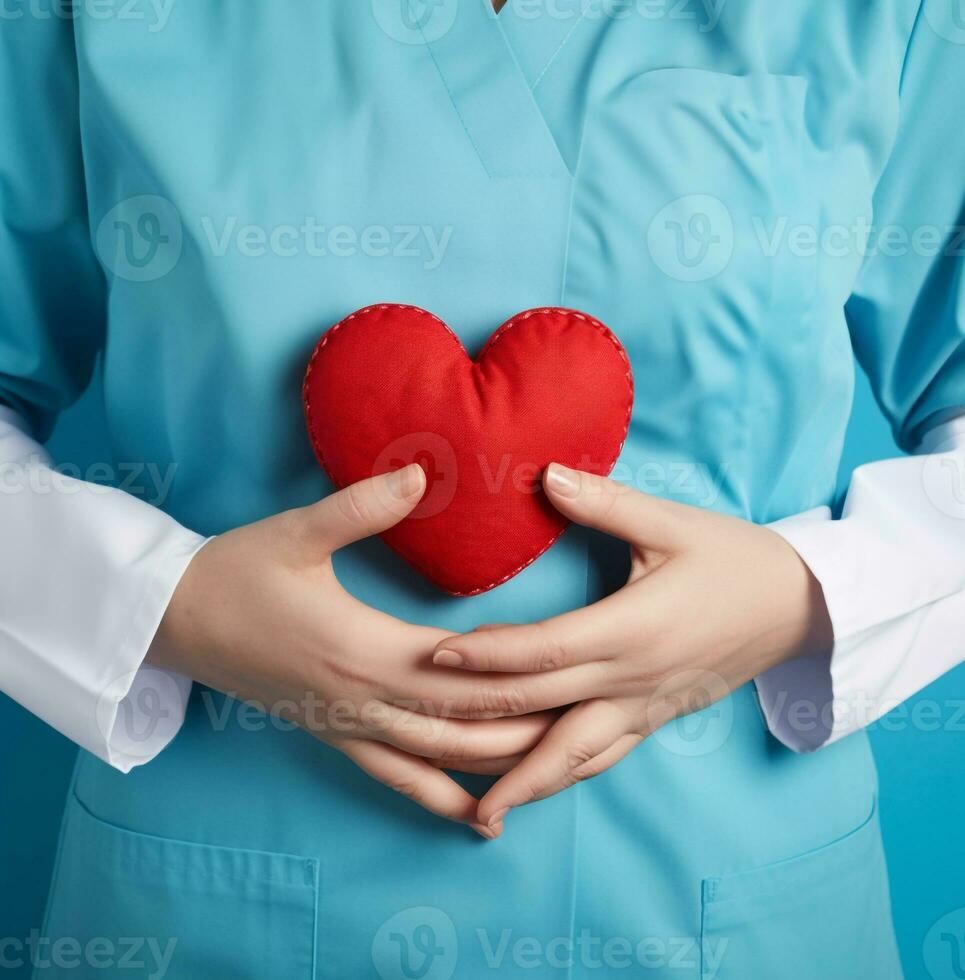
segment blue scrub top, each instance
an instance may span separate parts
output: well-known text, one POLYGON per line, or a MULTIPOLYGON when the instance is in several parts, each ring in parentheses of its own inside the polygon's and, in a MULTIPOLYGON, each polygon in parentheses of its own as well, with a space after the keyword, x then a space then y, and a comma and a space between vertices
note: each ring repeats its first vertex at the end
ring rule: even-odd
MULTIPOLYGON (((609 324, 631 355, 637 393, 630 433, 615 474, 639 489, 763 522, 831 502, 852 393, 854 351, 906 448, 935 414, 965 403, 965 329, 961 250, 965 137, 949 106, 965 82, 965 29, 944 0, 863 0, 703 3, 512 0, 497 18, 486 0, 336 0, 78 2, 73 11, 39 0, 8 4, 0 23, 0 396, 44 431, 85 386, 98 353, 115 459, 176 468, 165 509, 190 528, 211 535, 328 493, 305 434, 298 391, 307 356, 323 330, 360 306, 382 301, 418 304, 447 320, 472 353, 509 314, 540 304, 580 308, 609 324)), ((253 722, 231 702, 196 687, 182 734, 156 761, 126 777, 84 754, 72 787, 45 931, 52 937, 155 937, 159 950, 175 939, 167 977, 685 977, 886 980, 898 976, 867 739, 859 734, 812 756, 793 755, 769 736, 751 687, 655 735, 607 775, 515 813, 503 839, 489 844, 416 808, 307 735, 253 722)), ((530 621, 589 602, 620 584, 626 555, 611 542, 576 529, 513 581, 471 600, 437 592, 376 540, 337 554, 337 575, 363 601, 405 619, 462 631, 484 621, 530 621)))

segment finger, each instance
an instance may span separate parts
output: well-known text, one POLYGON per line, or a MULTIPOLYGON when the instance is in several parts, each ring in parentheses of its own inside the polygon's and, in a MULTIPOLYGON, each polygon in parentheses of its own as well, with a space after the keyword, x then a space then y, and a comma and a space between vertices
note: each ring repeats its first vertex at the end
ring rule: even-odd
POLYGON ((393 649, 404 669, 389 671, 363 671, 368 702, 383 702, 435 718, 450 719, 491 719, 513 717, 562 708, 584 699, 612 694, 613 664, 591 663, 547 674, 484 674, 438 668, 431 660, 432 648, 445 636, 444 631, 399 624, 377 611, 362 607, 366 615, 359 617, 366 627, 360 630, 357 623, 347 625, 346 646, 363 650, 393 649))
POLYGON ((509 772, 523 760, 528 753, 522 753, 517 755, 496 759, 466 761, 455 764, 444 763, 438 760, 429 760, 430 764, 450 771, 476 775, 501 776, 509 772))
POLYGON ((594 604, 537 623, 491 629, 478 629, 466 634, 446 638, 437 644, 433 658, 435 665, 478 671, 541 673, 612 658, 632 637, 625 635, 627 597, 618 592, 594 604))
POLYGON ((412 756, 392 746, 370 740, 350 740, 340 746, 347 756, 373 778, 431 812, 446 819, 471 826, 484 837, 491 838, 496 834, 476 819, 477 801, 445 773, 424 760, 412 756))
POLYGON ((401 469, 353 484, 306 508, 306 513, 313 536, 320 540, 328 551, 336 550, 358 540, 383 532, 405 518, 416 507, 423 494, 426 486, 424 470, 417 464, 412 464, 401 469))
POLYGON ((612 480, 552 463, 543 473, 543 486, 554 507, 575 523, 591 527, 637 545, 669 554, 679 551, 692 531, 692 524, 700 513, 699 509, 649 495, 612 480))
POLYGON ((611 701, 588 701, 577 705, 564 715, 538 746, 516 767, 496 783, 484 796, 479 804, 478 817, 480 823, 494 828, 501 823, 510 809, 545 798, 601 773, 621 758, 642 739, 640 735, 627 733, 628 719, 622 710, 611 701))
POLYGON ((440 669, 431 661, 431 651, 445 634, 440 630, 430 630, 420 627, 407 627, 400 636, 398 629, 386 630, 384 637, 379 629, 357 638, 360 649, 390 645, 399 650, 408 669, 377 674, 368 678, 370 698, 433 717, 447 719, 491 719, 512 717, 568 707, 576 701, 613 694, 614 664, 599 662, 580 664, 560 671, 527 675, 517 673, 503 674, 440 669))
POLYGON ((439 761, 456 769, 458 763, 525 754, 538 744, 557 719, 558 713, 548 711, 508 718, 474 721, 436 717, 390 704, 378 703, 363 712, 362 720, 373 737, 413 755, 439 761))
POLYGON ((395 692, 382 693, 380 697, 391 703, 410 708, 418 703, 421 712, 450 719, 490 719, 514 717, 568 706, 578 701, 611 693, 612 673, 608 664, 593 662, 553 672, 534 674, 507 674, 442 671, 430 664, 431 669, 420 676, 421 684, 418 694, 408 697, 395 692))

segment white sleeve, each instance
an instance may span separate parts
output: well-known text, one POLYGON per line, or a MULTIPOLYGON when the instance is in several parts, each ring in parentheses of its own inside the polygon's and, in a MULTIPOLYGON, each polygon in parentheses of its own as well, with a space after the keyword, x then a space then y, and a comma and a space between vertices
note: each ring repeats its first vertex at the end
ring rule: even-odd
POLYGON ((169 743, 181 726, 192 681, 143 664, 166 608, 187 564, 207 540, 185 529, 161 511, 125 492, 73 479, 53 468, 43 448, 27 434, 27 426, 16 413, 0 404, 0 541, 4 542, 0 567, 0 689, 73 741, 123 772, 151 760, 169 743))
POLYGON ((928 431, 915 455, 864 465, 854 472, 840 520, 833 520, 826 507, 769 525, 789 542, 806 562, 823 589, 834 633, 834 647, 828 652, 783 663, 755 679, 765 718, 772 733, 789 748, 799 752, 812 751, 868 725, 965 660, 965 414, 961 414, 928 431))

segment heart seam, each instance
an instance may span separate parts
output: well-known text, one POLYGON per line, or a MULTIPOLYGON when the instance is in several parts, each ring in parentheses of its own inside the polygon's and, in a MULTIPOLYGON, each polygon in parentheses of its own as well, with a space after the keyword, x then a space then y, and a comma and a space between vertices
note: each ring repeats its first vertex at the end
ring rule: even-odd
MULTIPOLYGON (((535 315, 561 312, 592 327, 603 335, 614 347, 624 364, 629 396, 622 435, 613 456, 606 465, 607 474, 611 471, 625 444, 632 415, 634 389, 631 365, 624 349, 611 330, 599 321, 579 311, 557 307, 540 307, 521 312, 507 321, 489 338, 476 358, 469 358, 475 364, 513 327, 535 315)), ((406 310, 430 319, 442 327, 463 352, 468 356, 465 346, 447 323, 425 309, 408 304, 371 304, 351 314, 327 331, 315 348, 310 359, 303 384, 303 401, 312 445, 317 459, 335 486, 342 490, 330 472, 312 422, 310 390, 311 377, 318 358, 324 348, 340 329, 356 319, 371 312, 392 309, 406 310)), ((471 597, 488 591, 504 583, 535 562, 556 543, 572 522, 568 522, 534 554, 514 569, 496 580, 468 591, 443 590, 457 597, 471 597)), ((403 554, 399 556, 424 576, 429 577, 426 570, 403 554)))

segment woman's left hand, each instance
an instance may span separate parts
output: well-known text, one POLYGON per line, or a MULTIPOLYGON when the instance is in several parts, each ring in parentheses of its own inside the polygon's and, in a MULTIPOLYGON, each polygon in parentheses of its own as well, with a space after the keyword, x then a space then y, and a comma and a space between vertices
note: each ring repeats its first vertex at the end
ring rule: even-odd
POLYGON ((517 766, 501 778, 480 801, 478 819, 498 833, 508 809, 549 796, 609 768, 652 732, 674 718, 707 706, 776 664, 803 654, 829 648, 834 639, 821 588, 799 556, 780 535, 754 523, 643 494, 613 481, 552 464, 544 475, 544 487, 552 503, 571 520, 617 536, 631 545, 631 573, 624 588, 590 606, 534 624, 488 626, 442 641, 435 650, 434 663, 450 668, 486 672, 473 703, 448 707, 464 717, 488 717, 574 704, 517 766))

